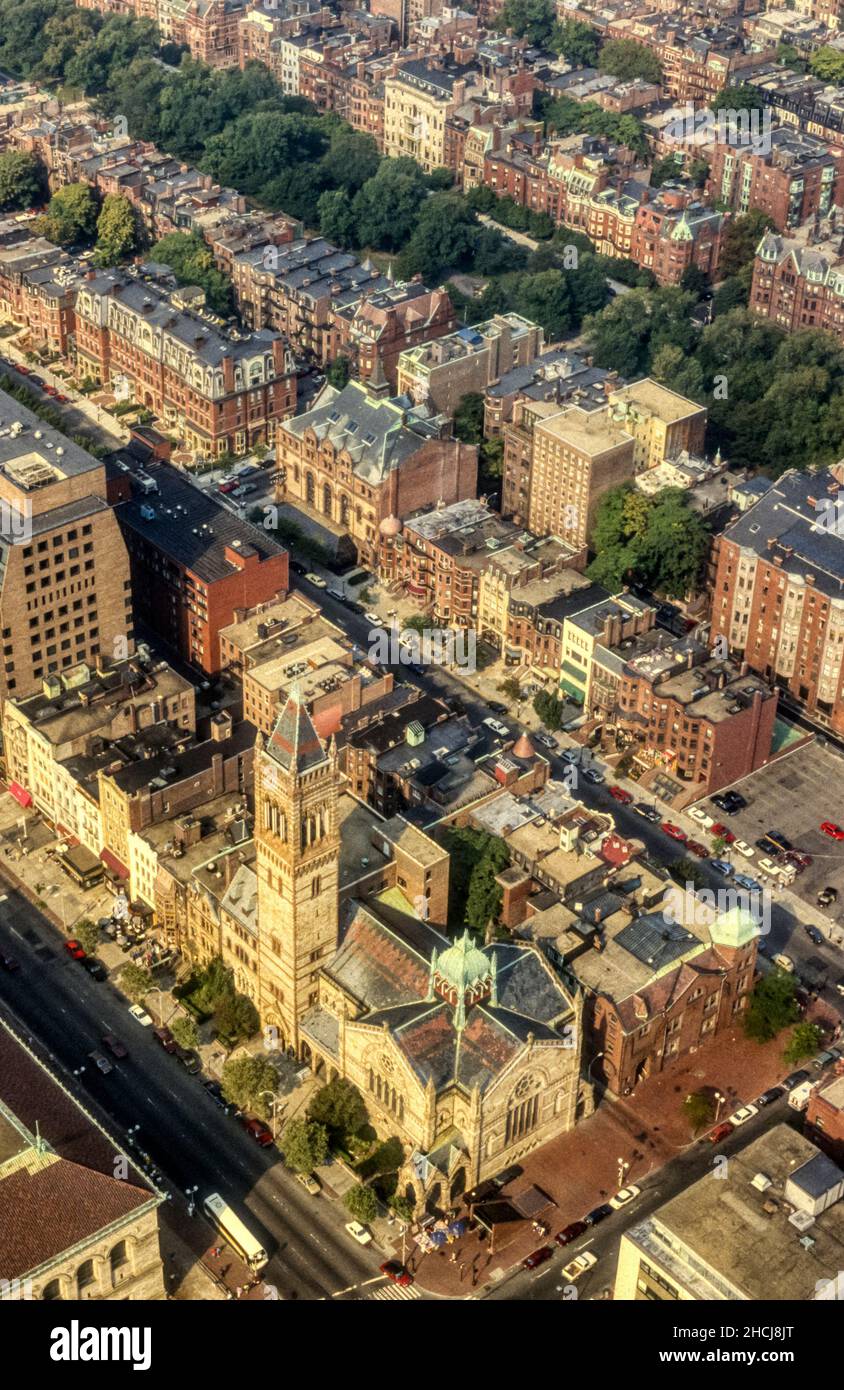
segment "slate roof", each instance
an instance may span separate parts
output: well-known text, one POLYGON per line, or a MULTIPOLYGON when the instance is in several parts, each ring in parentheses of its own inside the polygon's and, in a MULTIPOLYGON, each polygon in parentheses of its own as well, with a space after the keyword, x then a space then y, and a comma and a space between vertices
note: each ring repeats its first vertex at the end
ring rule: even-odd
POLYGON ((379 483, 420 448, 424 425, 421 420, 413 419, 414 428, 409 427, 406 412, 394 401, 372 397, 360 383, 351 382, 339 392, 329 387, 324 388, 312 409, 285 422, 284 430, 301 438, 312 428, 319 441, 329 440, 338 452, 347 451, 356 475, 371 483, 379 483))
POLYGON ((770 564, 779 557, 783 571, 813 576, 815 588, 830 597, 841 599, 844 595, 844 527, 824 526, 824 512, 819 503, 834 504, 842 497, 838 482, 828 469, 810 475, 789 469, 724 532, 726 540, 754 553, 770 564))
MULTIPOLYGON (((536 951, 529 947, 506 943, 472 947, 472 958, 486 956, 497 993, 465 1008, 465 1022, 458 1022, 460 1009, 431 990, 432 963, 456 947, 440 931, 393 903, 380 899, 365 906, 352 904, 352 917, 338 950, 325 973, 358 1001, 364 1010, 359 1021, 374 1029, 385 1026, 422 1082, 441 1088, 456 1082, 467 1088, 489 1086, 525 1044, 531 1033, 536 1040, 564 1044, 554 1025, 573 1015, 570 997, 536 951)), ((326 1025, 322 1010, 315 1009, 303 1019, 302 1029, 318 1043, 326 1025)))
POLYGON ((285 770, 301 773, 327 763, 328 757, 301 696, 298 684, 292 688, 287 701, 266 744, 266 752, 285 770))

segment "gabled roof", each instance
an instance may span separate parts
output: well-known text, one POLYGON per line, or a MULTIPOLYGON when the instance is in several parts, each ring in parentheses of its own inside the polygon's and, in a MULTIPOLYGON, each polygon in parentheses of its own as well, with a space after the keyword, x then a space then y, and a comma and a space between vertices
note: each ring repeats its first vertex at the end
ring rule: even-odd
POLYGON ((328 762, 328 756, 316 731, 301 695, 300 687, 296 684, 292 689, 286 703, 266 744, 266 752, 285 770, 299 773, 311 770, 328 762))

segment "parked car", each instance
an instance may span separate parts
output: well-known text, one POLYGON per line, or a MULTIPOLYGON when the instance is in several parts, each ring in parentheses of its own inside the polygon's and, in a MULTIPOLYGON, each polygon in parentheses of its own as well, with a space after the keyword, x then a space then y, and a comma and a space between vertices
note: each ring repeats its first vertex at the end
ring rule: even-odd
POLYGON ((547 749, 552 751, 558 748, 558 740, 551 735, 541 731, 534 734, 534 740, 547 749))
POLYGON ((8 973, 15 973, 21 968, 16 958, 3 952, 0 956, 0 967, 8 973))
POLYGON ((60 404, 68 403, 69 399, 68 397, 60 392, 56 391, 55 396, 55 401, 60 404))
POLYGON ((780 849, 783 853, 792 849, 791 842, 780 832, 776 830, 768 830, 765 837, 780 849))
POLYGON ((523 1175, 524 1170, 522 1166, 518 1164, 514 1164, 497 1174, 492 1180, 500 1190, 523 1175))
POLYGON ((491 717, 487 717, 482 721, 484 726, 488 728, 498 736, 504 738, 509 736, 509 730, 506 725, 502 724, 499 720, 491 717))
POLYGON ((812 856, 802 851, 797 851, 792 849, 785 852, 785 858, 788 863, 791 864, 800 872, 812 866, 813 862, 812 856))
POLYGON ((626 805, 633 803, 633 797, 631 793, 625 789, 616 785, 611 785, 608 790, 611 797, 621 804, 626 805))
POLYGON ((731 846, 734 853, 739 853, 743 858, 752 859, 754 855, 754 849, 741 839, 734 839, 731 846))
POLYGON ((802 1084, 810 1079, 810 1073, 804 1069, 798 1069, 787 1076, 781 1083, 782 1088, 789 1091, 802 1084))
POLYGON ((773 1103, 781 1097, 783 1093, 783 1088, 780 1084, 768 1089, 759 1096, 756 1101, 757 1106, 763 1108, 773 1103))
POLYGON ((664 833, 674 840, 681 843, 686 843, 688 837, 683 829, 672 823, 667 821, 661 823, 661 828, 664 833))
POLYGON ((741 873, 734 874, 734 882, 740 887, 744 889, 748 892, 761 892, 762 888, 758 881, 748 875, 741 873))
POLYGON ((522 1265, 523 1269, 528 1270, 532 1270, 543 1264, 553 1256, 553 1251, 552 1247, 546 1245, 535 1250, 523 1260, 522 1265))
POLYGON ((844 841, 844 829, 836 823, 828 821, 824 821, 820 826, 821 831, 835 841, 844 841))
POLYGON ((591 1210, 584 1219, 589 1227, 598 1224, 612 1214, 612 1207, 607 1203, 602 1203, 591 1210))
POLYGON ((638 802, 633 805, 633 811, 640 816, 652 823, 657 823, 660 819, 660 813, 656 807, 646 803, 638 802))
POLYGON ((567 1264, 562 1271, 562 1277, 565 1282, 570 1284, 574 1283, 585 1273, 597 1264, 597 1257, 592 1251, 584 1251, 567 1264))
POLYGON ((121 1059, 128 1057, 128 1050, 114 1034, 108 1033, 102 1037, 101 1042, 116 1058, 121 1059))
POLYGON ((487 706, 492 713, 501 716, 507 716, 509 712, 509 707, 501 702, 495 701, 487 701, 487 706))
POLYGON ((101 1052, 94 1050, 88 1055, 98 1069, 102 1074, 109 1074, 113 1069, 112 1065, 105 1056, 101 1052))
POLYGON ((209 1096, 214 1103, 227 1114, 231 1112, 232 1106, 226 1099, 218 1082, 209 1079, 202 1082, 203 1086, 209 1096))
POLYGON ((688 813, 690 817, 695 820, 706 829, 710 829, 713 825, 713 819, 703 808, 698 806, 690 809, 688 813))
POLYGON ((86 958, 86 954, 80 943, 75 939, 70 939, 64 942, 64 947, 74 960, 81 961, 86 958))
POLYGON ((776 953, 772 959, 774 964, 787 973, 794 973, 795 968, 793 960, 789 956, 784 953, 776 953))
POLYGON ((831 1050, 825 1050, 819 1054, 813 1059, 812 1063, 813 1069, 820 1070, 837 1059, 837 1053, 831 1050))
POLYGON ((144 1027, 151 1026, 153 1022, 152 1017, 144 1010, 142 1006, 137 1004, 129 1007, 128 1011, 133 1018, 144 1027))
POLYGON ((217 490, 223 494, 229 494, 234 492, 237 486, 237 481, 234 479, 227 479, 220 483, 217 490))
POLYGON ((686 845, 686 850, 701 859, 709 859, 709 853, 705 846, 698 841, 694 840, 687 840, 686 845))
POLYGON ((200 1072, 201 1068, 201 1062, 199 1057, 195 1051, 177 1045, 176 1055, 178 1060, 189 1074, 194 1075, 200 1072))
POLYGON ((108 977, 107 970, 102 962, 98 958, 91 956, 87 956, 81 962, 83 967, 91 977, 98 981, 105 981, 108 977))
POLYGON ((244 1127, 246 1131, 255 1141, 262 1148, 270 1147, 274 1143, 272 1133, 268 1126, 262 1121, 256 1117, 245 1118, 244 1127))
POLYGON ((321 1186, 318 1180, 313 1173, 297 1173, 297 1179, 302 1186, 304 1186, 309 1195, 319 1195, 321 1191, 321 1186))
POLYGON ((719 874, 725 877, 729 877, 733 872, 733 866, 727 861, 716 859, 712 859, 709 866, 719 874))
POLYGON ((728 1121, 734 1128, 739 1127, 754 1117, 758 1112, 758 1107, 752 1103, 741 1107, 728 1117, 728 1121))
POLYGON ((641 1195, 641 1189, 635 1185, 631 1185, 620 1190, 614 1197, 609 1200, 610 1207, 614 1210, 618 1210, 626 1206, 641 1195))
POLYGON ((565 749, 561 755, 561 761, 567 765, 574 765, 580 763, 582 750, 578 747, 565 749))
POLYGON ((372 626, 382 628, 384 627, 384 621, 379 615, 370 611, 366 611, 363 616, 368 623, 372 626))
POLYGON ((713 1128, 706 1137, 713 1144, 720 1142, 733 1133, 734 1127, 730 1121, 723 1121, 713 1128))
POLYGON ((388 1261, 379 1266, 380 1273, 384 1275, 392 1282, 403 1287, 408 1287, 412 1285, 414 1281, 412 1276, 405 1268, 402 1264, 396 1261, 388 1261))
POLYGON ((344 591, 333 585, 328 585, 326 589, 326 595, 337 601, 345 604, 346 598, 344 591))
POLYGON ((772 876, 778 876, 778 867, 771 859, 766 857, 759 860, 757 866, 759 870, 772 876))
POLYGON ((256 485, 250 482, 246 482, 235 487, 231 495, 236 498, 240 498, 257 491, 256 485))
POLYGON ((306 566, 294 559, 290 559, 289 564, 289 568, 296 574, 300 576, 305 576, 307 572, 306 566))
POLYGON ((814 944, 823 946, 825 939, 821 931, 813 925, 806 924, 804 928, 805 933, 814 944))
POLYGON ((844 996, 844 976, 840 976, 835 982, 835 989, 840 995, 844 996))
POLYGON ((359 1244, 365 1246, 371 1244, 372 1240, 372 1236, 366 1227, 359 1222, 354 1221, 345 1224, 345 1231, 359 1244))
POLYGON ((316 573, 311 572, 307 572, 304 577, 313 585, 318 588, 323 589, 327 588, 327 581, 316 573))
POLYGON ((584 780, 593 785, 601 785, 605 780, 604 774, 598 769, 594 767, 587 767, 582 773, 584 780))
POLYGON ((561 1246, 566 1246, 583 1234, 589 1229, 586 1221, 580 1220, 571 1223, 561 1230, 555 1237, 555 1242, 561 1246))
POLYGON ((727 826, 720 822, 714 822, 710 828, 711 835, 715 838, 723 839, 726 845, 732 845, 736 839, 735 834, 727 826))
POLYGON ((838 898, 838 893, 836 888, 832 886, 826 886, 817 894, 817 901, 820 906, 830 906, 836 902, 838 898))
POLYGON ((153 1036, 166 1052, 172 1055, 176 1053, 177 1047, 176 1041, 168 1027, 164 1026, 154 1027, 153 1036))

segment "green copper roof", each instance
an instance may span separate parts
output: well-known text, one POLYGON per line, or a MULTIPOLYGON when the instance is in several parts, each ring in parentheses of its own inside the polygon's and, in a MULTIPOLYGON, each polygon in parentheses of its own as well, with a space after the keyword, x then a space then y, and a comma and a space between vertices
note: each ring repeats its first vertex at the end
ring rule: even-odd
POLYGON ((488 980, 492 972, 491 962, 480 948, 476 946, 468 930, 440 955, 436 963, 436 972, 462 995, 480 981, 488 980))
POLYGON ((727 947, 736 948, 742 947, 761 934, 759 925, 751 913, 736 904, 726 912, 718 916, 709 928, 713 943, 727 947))

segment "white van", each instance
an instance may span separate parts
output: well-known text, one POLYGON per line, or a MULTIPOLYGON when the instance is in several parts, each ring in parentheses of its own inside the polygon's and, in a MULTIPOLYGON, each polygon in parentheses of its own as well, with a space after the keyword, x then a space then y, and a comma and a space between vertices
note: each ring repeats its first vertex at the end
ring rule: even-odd
POLYGON ((793 1108, 799 1111, 803 1111, 807 1109, 810 1095, 812 1091, 814 1082, 810 1081, 804 1081, 788 1093, 788 1104, 793 1108))

